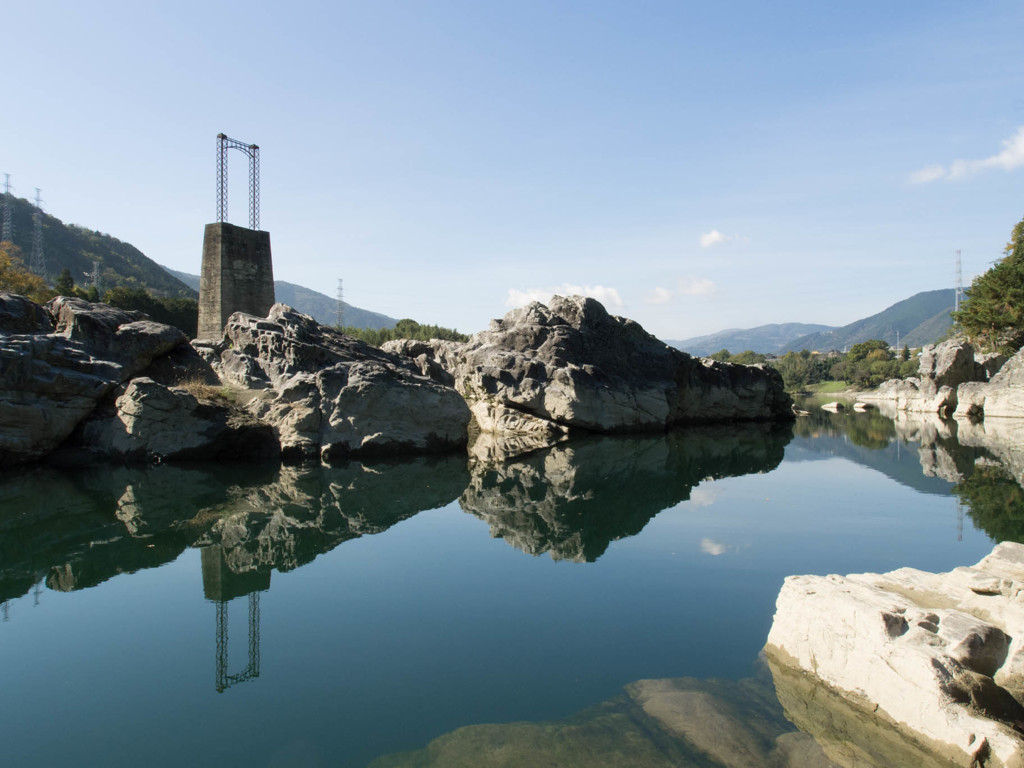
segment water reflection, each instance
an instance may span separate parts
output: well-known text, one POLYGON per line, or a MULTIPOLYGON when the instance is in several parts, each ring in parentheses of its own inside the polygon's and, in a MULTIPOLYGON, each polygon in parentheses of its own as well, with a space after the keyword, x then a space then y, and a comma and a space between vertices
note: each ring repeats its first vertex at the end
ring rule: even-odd
POLYGON ((604 553, 611 541, 638 534, 654 516, 690 498, 691 491, 703 480, 770 471, 779 465, 792 434, 788 426, 758 425, 702 427, 656 436, 628 437, 599 437, 579 439, 502 463, 476 463, 469 485, 459 500, 463 509, 488 523, 493 537, 499 537, 532 556, 547 553, 554 559, 591 563, 604 553))

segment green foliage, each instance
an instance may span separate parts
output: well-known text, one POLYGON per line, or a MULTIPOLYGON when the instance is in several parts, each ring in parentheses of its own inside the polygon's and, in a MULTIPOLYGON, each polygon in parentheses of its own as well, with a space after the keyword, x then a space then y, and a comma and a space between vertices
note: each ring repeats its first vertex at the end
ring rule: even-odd
POLYGON ((23 295, 39 303, 45 302, 53 296, 53 292, 48 288, 42 278, 32 273, 25 267, 19 247, 8 241, 2 241, 0 245, 0 290, 23 295))
POLYGON ((54 285, 58 295, 67 296, 73 295, 75 283, 70 271, 68 268, 64 268, 54 285))
POLYGON ((811 353, 808 349, 799 352, 791 351, 771 363, 779 372, 788 391, 795 391, 802 390, 807 386, 827 380, 830 376, 832 361, 824 356, 811 353))
POLYGON ((1024 219, 1013 227, 1011 240, 1004 250, 1005 256, 986 272, 975 278, 967 292, 967 299, 954 314, 954 319, 973 342, 979 343, 990 350, 1013 354, 1024 344, 1024 219))
POLYGON ((708 357, 717 361, 745 365, 762 364, 766 362, 766 356, 751 350, 746 350, 733 356, 727 349, 722 349, 708 357))
POLYGON ((1024 491, 1009 472, 1001 466, 978 466, 969 478, 955 486, 953 490, 968 507, 968 513, 975 525, 996 541, 1010 541, 1024 542, 1024 491))
POLYGON ((378 347, 388 341, 399 339, 409 339, 426 341, 432 339, 437 339, 463 342, 468 341, 469 337, 455 330, 433 325, 422 325, 411 319, 406 318, 398 321, 393 328, 368 329, 364 328, 346 327, 341 329, 345 334, 361 340, 378 347))
POLYGON ((177 327, 190 338, 196 337, 198 322, 198 304, 194 299, 175 297, 154 297, 141 288, 118 286, 109 290, 104 294, 103 302, 115 307, 144 312, 156 321, 177 327))

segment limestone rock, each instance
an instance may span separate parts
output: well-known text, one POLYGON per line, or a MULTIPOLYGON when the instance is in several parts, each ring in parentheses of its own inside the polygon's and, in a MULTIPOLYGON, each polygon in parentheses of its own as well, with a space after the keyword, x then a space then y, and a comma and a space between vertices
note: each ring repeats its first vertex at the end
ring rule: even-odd
POLYGON ((276 428, 286 460, 317 458, 328 463, 359 455, 438 452, 466 445, 469 410, 457 392, 426 377, 406 359, 395 356, 328 328, 284 305, 275 304, 266 319, 235 312, 226 324, 224 342, 214 346, 202 345, 222 381, 251 389, 267 389, 266 396, 252 400, 250 411, 276 428))
POLYGON ((919 359, 919 374, 922 379, 932 379, 937 387, 948 386, 955 388, 962 383, 978 380, 978 370, 975 364, 975 353, 973 347, 962 339, 950 339, 937 345, 929 344, 922 347, 919 359))
POLYGON ((391 347, 417 361, 419 371, 432 371, 435 363, 451 375, 455 388, 467 400, 481 431, 549 437, 554 442, 572 428, 605 433, 663 430, 674 424, 738 420, 792 419, 792 403, 776 370, 762 366, 741 366, 693 358, 658 341, 632 320, 609 315, 598 301, 586 297, 555 297, 546 306, 537 302, 512 311, 464 344, 436 343, 391 347))
POLYGON ((949 385, 938 385, 934 379, 910 377, 904 380, 895 379, 884 382, 875 392, 861 393, 860 397, 866 400, 877 401, 892 401, 898 411, 950 415, 957 406, 957 390, 949 385))
POLYGON ((962 384, 958 389, 958 397, 962 400, 957 407, 955 416, 962 417, 978 418, 982 416, 987 419, 991 417, 1004 418, 1024 418, 1024 349, 1009 359, 987 383, 976 383, 962 384))
POLYGON ((179 330, 147 320, 144 315, 68 297, 58 297, 42 308, 21 297, 4 294, 0 298, 0 436, 0 466, 41 458, 58 446, 110 391, 164 356, 188 343, 179 330))
POLYGON ((1024 739, 1019 729, 1024 709, 1024 544, 1003 543, 973 568, 959 568, 947 574, 932 574, 905 568, 886 574, 863 574, 844 577, 794 576, 787 578, 780 593, 766 651, 775 664, 800 671, 882 723, 905 734, 938 760, 968 765, 981 756, 987 766, 1024 766, 1024 739))
POLYGON ((115 401, 114 416, 88 420, 73 438, 74 446, 64 448, 88 452, 96 459, 113 459, 123 461, 205 460, 258 461, 276 458, 281 450, 271 427, 258 421, 243 411, 210 402, 201 403, 185 389, 171 389, 147 377, 136 377, 125 386, 115 401))

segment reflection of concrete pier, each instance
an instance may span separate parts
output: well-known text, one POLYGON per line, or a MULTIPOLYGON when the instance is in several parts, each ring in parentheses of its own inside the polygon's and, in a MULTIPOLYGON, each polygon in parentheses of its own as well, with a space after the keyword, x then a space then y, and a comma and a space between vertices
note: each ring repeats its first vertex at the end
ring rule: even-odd
POLYGON ((207 599, 216 602, 216 688, 219 693, 233 685, 258 677, 260 669, 260 641, 259 637, 260 621, 259 592, 270 588, 270 571, 254 571, 234 573, 227 567, 222 546, 210 546, 201 549, 201 555, 204 595, 207 599), (235 597, 249 596, 248 631, 248 664, 240 673, 228 674, 228 604, 235 597))

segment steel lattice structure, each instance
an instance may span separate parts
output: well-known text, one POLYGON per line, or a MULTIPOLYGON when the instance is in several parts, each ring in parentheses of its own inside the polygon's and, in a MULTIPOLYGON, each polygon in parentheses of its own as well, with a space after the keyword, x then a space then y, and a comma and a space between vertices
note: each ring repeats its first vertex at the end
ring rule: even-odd
POLYGON ((43 218, 41 205, 42 201, 40 194, 41 190, 36 187, 35 204, 36 210, 33 214, 33 222, 34 226, 32 247, 32 251, 30 261, 30 267, 31 271, 38 275, 45 277, 45 259, 43 249, 43 234, 42 230, 43 218))
POLYGON ((0 240, 13 243, 14 232, 13 234, 12 206, 12 198, 10 180, 10 174, 5 174, 3 212, 2 232, 0 232, 0 240))
POLYGON ((248 666, 239 673, 228 674, 228 601, 218 601, 216 612, 216 691, 221 692, 234 685, 258 677, 260 673, 260 619, 259 592, 251 592, 249 596, 248 635, 248 666))
POLYGON ((217 155, 217 222, 226 222, 228 209, 228 162, 227 155, 229 149, 236 149, 244 153, 249 159, 249 229, 259 230, 260 208, 259 169, 259 147, 254 144, 249 144, 230 138, 221 132, 217 137, 218 144, 217 155))

